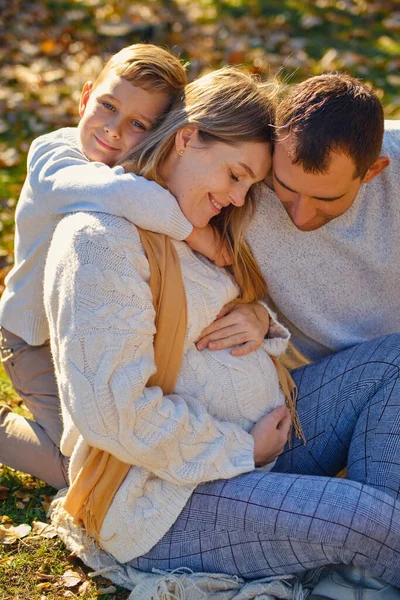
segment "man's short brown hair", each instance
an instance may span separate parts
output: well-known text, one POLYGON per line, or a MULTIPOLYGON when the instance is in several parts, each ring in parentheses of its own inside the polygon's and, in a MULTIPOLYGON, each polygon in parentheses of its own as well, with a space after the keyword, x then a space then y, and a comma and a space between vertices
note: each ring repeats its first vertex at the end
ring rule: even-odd
POLYGON ((277 139, 284 139, 289 142, 290 158, 294 164, 300 164, 306 172, 323 173, 328 170, 331 152, 343 152, 354 160, 355 168, 354 177, 363 178, 370 167, 380 155, 384 130, 384 118, 382 106, 377 96, 370 87, 347 74, 341 73, 329 73, 313 77, 293 86, 277 108, 275 134, 277 139))

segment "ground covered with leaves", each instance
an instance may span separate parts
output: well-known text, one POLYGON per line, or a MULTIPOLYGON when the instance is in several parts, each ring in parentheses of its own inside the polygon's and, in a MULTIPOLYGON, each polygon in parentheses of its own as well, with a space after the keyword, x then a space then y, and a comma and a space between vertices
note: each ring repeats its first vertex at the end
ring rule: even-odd
MULTIPOLYGON (((77 108, 82 84, 96 76, 105 60, 124 46, 139 41, 146 41, 168 47, 189 64, 189 79, 224 64, 244 65, 252 72, 265 78, 277 75, 290 83, 329 70, 344 70, 372 85, 384 104, 387 118, 400 118, 400 6, 398 0, 149 0, 141 2, 126 0, 0 0, 0 289, 13 261, 14 211, 25 175, 26 154, 33 138, 50 130, 77 124, 77 108)), ((128 592, 110 589, 110 582, 96 578, 95 582, 69 555, 46 522, 46 509, 54 491, 38 481, 0 466, 0 600, 50 600, 66 597, 127 599, 128 592)), ((0 371, 0 400, 23 412, 23 405, 13 392, 5 374, 0 371)))

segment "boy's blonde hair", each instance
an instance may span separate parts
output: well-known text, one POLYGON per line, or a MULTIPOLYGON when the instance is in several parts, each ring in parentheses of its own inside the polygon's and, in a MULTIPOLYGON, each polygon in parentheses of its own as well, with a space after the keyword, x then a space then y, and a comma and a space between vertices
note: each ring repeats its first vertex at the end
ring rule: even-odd
POLYGON ((172 103, 188 82, 184 65, 172 54, 163 48, 150 44, 138 43, 124 48, 110 58, 95 81, 93 89, 97 87, 112 72, 133 84, 144 89, 159 92, 163 92, 169 95, 172 103))
MULTIPOLYGON (((138 146, 130 152, 123 163, 125 168, 165 186, 160 170, 173 148, 177 131, 188 125, 198 128, 200 139, 206 144, 221 142, 232 145, 247 141, 272 143, 273 125, 275 108, 273 88, 268 84, 263 84, 250 75, 236 68, 225 67, 204 76, 187 85, 183 93, 159 127, 155 130, 138 146)), ((241 300, 246 303, 265 296, 266 286, 260 271, 244 238, 246 228, 254 208, 254 193, 251 189, 243 207, 228 206, 212 222, 230 246, 233 254, 233 274, 241 289, 241 300)))

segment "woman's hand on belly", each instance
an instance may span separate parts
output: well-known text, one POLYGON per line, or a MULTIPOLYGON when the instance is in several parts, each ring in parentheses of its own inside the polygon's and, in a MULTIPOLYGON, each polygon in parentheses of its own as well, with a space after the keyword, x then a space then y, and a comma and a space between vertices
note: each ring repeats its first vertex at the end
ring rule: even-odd
POLYGON ((225 306, 221 311, 214 322, 202 331, 201 335, 196 344, 198 350, 202 350, 206 348, 213 350, 221 350, 233 347, 231 353, 234 356, 243 356, 252 353, 261 347, 265 336, 268 332, 270 319, 267 311, 262 305, 257 303, 245 304, 240 304, 233 302, 225 306))
POLYGON ((285 406, 280 406, 261 418, 253 427, 250 432, 254 439, 254 458, 256 467, 262 466, 275 460, 277 456, 281 454, 287 441, 291 425, 290 410, 285 406))

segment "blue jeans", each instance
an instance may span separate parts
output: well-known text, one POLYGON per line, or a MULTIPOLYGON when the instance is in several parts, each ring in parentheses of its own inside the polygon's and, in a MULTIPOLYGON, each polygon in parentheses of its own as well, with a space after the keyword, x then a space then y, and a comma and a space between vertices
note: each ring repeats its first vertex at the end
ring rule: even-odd
POLYGON ((278 459, 273 471, 267 473, 255 471, 227 480, 220 480, 199 485, 169 532, 145 555, 131 561, 131 565, 144 571, 187 567, 199 572, 223 572, 249 579, 282 574, 290 574, 329 564, 346 563, 364 568, 400 588, 400 376, 400 335, 390 335, 337 353, 328 358, 294 371, 293 376, 299 388, 298 411, 307 441, 306 445, 295 438, 278 459), (348 479, 334 477, 346 466, 348 479))

